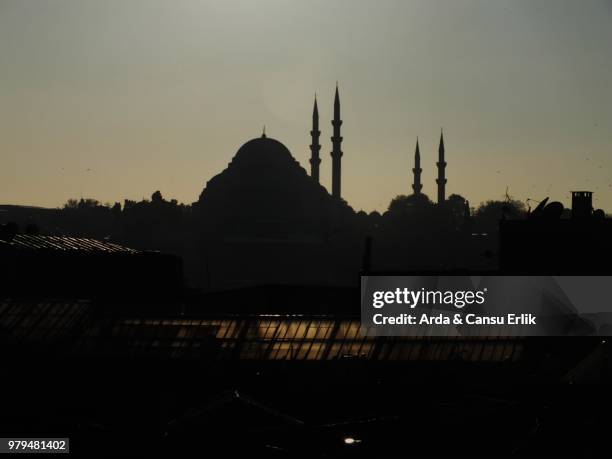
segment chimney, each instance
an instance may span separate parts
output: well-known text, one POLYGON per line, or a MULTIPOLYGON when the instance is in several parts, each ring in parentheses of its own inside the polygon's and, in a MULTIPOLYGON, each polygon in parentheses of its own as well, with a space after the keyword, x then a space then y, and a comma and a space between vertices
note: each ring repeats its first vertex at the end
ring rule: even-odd
POLYGON ((593 210, 592 203, 592 198, 593 192, 589 191, 572 191, 572 218, 577 219, 591 218, 593 210))

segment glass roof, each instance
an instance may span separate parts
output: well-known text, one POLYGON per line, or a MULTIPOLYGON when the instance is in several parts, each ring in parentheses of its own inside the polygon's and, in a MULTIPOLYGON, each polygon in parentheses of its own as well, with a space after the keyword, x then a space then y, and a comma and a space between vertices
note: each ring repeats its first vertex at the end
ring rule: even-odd
POLYGON ((200 315, 196 317, 132 318, 96 314, 90 301, 38 301, 30 302, 6 300, 0 302, 0 338, 5 344, 16 345, 23 343, 29 345, 54 346, 57 350, 73 354, 92 353, 130 355, 146 354, 172 358, 200 358, 240 360, 298 360, 313 361, 347 359, 427 361, 459 360, 485 362, 517 361, 521 358, 524 342, 520 338, 506 337, 367 337, 358 318, 297 315, 200 315))

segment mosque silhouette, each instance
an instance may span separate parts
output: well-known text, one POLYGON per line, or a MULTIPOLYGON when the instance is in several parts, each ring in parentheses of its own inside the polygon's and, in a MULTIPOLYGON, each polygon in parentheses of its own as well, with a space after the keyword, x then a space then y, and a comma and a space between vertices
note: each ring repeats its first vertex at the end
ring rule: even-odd
MULTIPOLYGON (((192 207, 165 201, 158 190, 150 200, 113 207, 97 206, 58 210, 6 209, 6 213, 45 216, 48 222, 64 222, 72 215, 79 225, 101 214, 120 237, 114 240, 74 233, 38 234, 31 227, 22 235, 15 224, 0 224, 0 280, 0 356, 12 373, 6 380, 8 398, 0 416, 0 428, 13 437, 51 432, 74 439, 75 450, 107 458, 117 451, 160 453, 179 458, 193 449, 215 455, 295 457, 348 457, 339 450, 363 443, 369 449, 358 457, 402 457, 409 451, 414 454, 472 452, 510 451, 514 454, 539 452, 550 437, 571 439, 578 428, 605 443, 609 423, 596 423, 612 404, 607 387, 584 386, 584 393, 566 392, 576 382, 608 382, 610 378, 610 345, 595 335, 547 341, 504 336, 374 337, 360 332, 358 275, 384 274, 381 269, 418 275, 452 275, 499 262, 488 274, 533 271, 527 274, 610 274, 612 221, 592 206, 592 192, 574 191, 571 215, 563 219, 564 205, 544 199, 533 211, 512 220, 505 203, 493 217, 494 236, 476 231, 468 203, 456 195, 446 196, 446 163, 443 133, 438 151, 437 204, 422 194, 420 146, 416 143, 411 196, 397 196, 384 214, 356 212, 341 198, 341 101, 336 87, 331 156, 331 193, 320 183, 321 151, 317 101, 314 107, 309 175, 282 143, 263 134, 241 146, 225 170, 210 179, 192 207), (176 254, 132 248, 132 243, 160 245, 172 237, 176 254), (547 399, 541 408, 533 406, 534 391, 547 399), (457 435, 440 443, 440 431, 457 435), (492 412, 499 413, 500 424, 490 422, 492 412), (477 443, 464 441, 480 431, 477 443), (484 247, 500 252, 488 257, 484 247), (40 374, 53 374, 41 383, 40 374), (412 431, 410 446, 403 440, 412 431)), ((584 443, 576 440, 552 449, 551 453, 584 452, 584 443)), ((547 304, 564 308, 563 296, 546 296, 547 304)), ((540 289, 530 297, 540 299, 540 289)))
MULTIPOLYGON (((336 84, 333 108, 331 163, 331 194, 320 182, 321 156, 319 114, 316 96, 312 113, 310 175, 298 162, 281 142, 266 135, 265 130, 260 137, 250 140, 241 146, 226 169, 208 181, 193 208, 198 224, 197 247, 193 254, 185 256, 189 272, 197 270, 196 278, 208 280, 204 283, 214 287, 219 279, 234 280, 224 285, 230 287, 248 284, 250 279, 264 279, 271 283, 301 282, 310 283, 338 282, 342 284, 353 283, 362 262, 362 247, 367 228, 360 224, 360 217, 342 198, 342 125, 339 89, 336 84), (197 263, 204 258, 205 263, 197 263)), ((444 138, 441 132, 438 155, 437 204, 443 205, 446 198, 445 153, 444 138)), ((413 191, 416 198, 422 198, 420 151, 416 144, 413 191)))

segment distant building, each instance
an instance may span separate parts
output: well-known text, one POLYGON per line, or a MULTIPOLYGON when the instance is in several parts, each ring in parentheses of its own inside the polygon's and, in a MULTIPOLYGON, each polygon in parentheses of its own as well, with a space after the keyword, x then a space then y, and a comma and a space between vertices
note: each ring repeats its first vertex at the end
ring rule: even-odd
POLYGON ((155 252, 134 250, 111 242, 85 238, 58 236, 46 236, 17 234, 0 238, 0 252, 3 262, 0 266, 0 277, 3 281, 0 295, 9 296, 48 298, 55 297, 84 298, 101 298, 131 295, 144 298, 166 294, 175 294, 182 286, 182 264, 180 258, 155 252))
POLYGON ((572 218, 577 219, 591 218, 593 215, 592 197, 593 193, 589 191, 572 191, 572 218))
MULTIPOLYGON (((199 265, 200 272, 197 278, 204 279, 204 287, 232 287, 262 283, 302 283, 339 281, 336 271, 345 273, 345 282, 354 282, 359 266, 361 239, 353 244, 356 213, 343 201, 328 193, 326 189, 310 177, 282 143, 263 134, 242 145, 225 170, 208 181, 198 200, 194 205, 194 214, 199 222, 199 245, 193 260, 204 259, 199 265), (348 252, 342 256, 337 255, 339 250, 348 252)), ((189 254, 185 262, 190 263, 189 254)))
POLYGON ((572 201, 571 218, 561 218, 563 207, 560 203, 554 202, 538 207, 526 220, 501 220, 500 225, 500 264, 502 270, 514 272, 532 272, 538 274, 574 274, 583 275, 612 274, 612 219, 606 218, 602 210, 592 211, 592 192, 585 191, 572 192, 572 201))

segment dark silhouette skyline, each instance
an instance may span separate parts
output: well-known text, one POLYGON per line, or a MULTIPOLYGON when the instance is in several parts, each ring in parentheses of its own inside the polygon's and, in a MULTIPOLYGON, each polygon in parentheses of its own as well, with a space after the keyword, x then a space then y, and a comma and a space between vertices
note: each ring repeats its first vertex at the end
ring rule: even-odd
POLYGON ((184 203, 195 201, 202 180, 214 175, 245 140, 260 134, 263 123, 308 170, 313 91, 317 91, 322 146, 320 180, 331 192, 331 141, 335 80, 340 82, 344 142, 342 196, 357 210, 384 212, 394 195, 405 194, 406 170, 412 168, 414 141, 419 135, 423 167, 423 191, 437 201, 436 162, 440 126, 445 126, 449 166, 446 194, 459 193, 474 203, 502 197, 507 185, 518 199, 553 196, 570 208, 568 189, 594 190, 596 207, 612 209, 612 189, 608 172, 612 167, 611 92, 607 88, 612 60, 606 47, 611 40, 607 2, 596 0, 558 5, 552 0, 517 6, 510 1, 486 4, 474 0, 444 1, 440 4, 411 0, 373 9, 367 0, 357 0, 351 7, 318 3, 318 7, 262 0, 261 6, 193 5, 127 5, 116 2, 99 7, 68 0, 56 9, 32 9, 10 0, 0 20, 7 37, 0 45, 8 72, 0 89, 3 97, 0 148, 2 155, 0 203, 60 207, 68 198, 93 197, 103 202, 142 199, 158 189, 184 203), (104 23, 114 17, 123 17, 110 37, 104 23), (352 18, 334 24, 336 17, 352 18))
POLYGON ((12 396, 0 414, 0 429, 8 435, 69 435, 75 450, 90 456, 110 457, 109 443, 127 453, 158 452, 179 457, 200 453, 242 455, 278 453, 278 457, 402 457, 406 454, 511 454, 585 452, 583 442, 577 437, 558 445, 558 431, 602 436, 610 424, 600 416, 601 406, 611 406, 609 394, 588 383, 604 383, 610 380, 610 345, 594 333, 609 331, 610 316, 601 313, 568 318, 585 321, 584 336, 546 339, 501 336, 411 337, 390 338, 366 336, 359 319, 359 275, 408 273, 434 276, 460 274, 611 274, 608 261, 612 258, 612 221, 593 206, 591 191, 573 191, 572 210, 545 197, 533 210, 507 195, 505 200, 484 202, 474 210, 461 194, 445 196, 446 160, 442 135, 438 161, 440 200, 434 203, 418 186, 420 177, 419 143, 415 153, 413 194, 394 197, 384 214, 356 212, 340 196, 340 180, 333 195, 302 167, 283 143, 265 134, 243 143, 225 169, 207 181, 197 201, 188 206, 165 198, 158 189, 146 200, 103 205, 93 199, 70 199, 61 210, 0 206, 0 345, 0 357, 15 371, 5 385, 12 396), (408 444, 394 441, 410 427, 420 435, 408 444), (474 434, 475 427, 486 434, 477 442, 458 441, 474 434), (449 430, 456 442, 439 442, 440 429, 449 430), (491 412, 504 415, 504 429, 491 422, 491 412), (54 364, 63 369, 41 384, 39 374, 51 374, 54 364), (34 406, 24 413, 20 399, 30 401, 34 406), (413 425, 415 414, 427 425, 413 425))
MULTIPOLYGON (((331 195, 337 198, 342 198, 341 187, 342 179, 342 158, 344 153, 341 148, 342 141, 341 128, 343 124, 338 83, 336 83, 333 104, 333 117, 331 121, 333 135, 330 138, 332 146, 330 167, 331 171, 331 182, 329 188, 324 185, 331 195)), ((328 165, 320 156, 321 145, 319 141, 321 133, 319 126, 319 114, 317 98, 315 94, 312 116, 312 127, 310 131, 311 143, 309 147, 310 151, 310 176, 316 183, 320 183, 321 164, 328 165)), ((439 206, 445 203, 447 194, 446 187, 448 180, 446 173, 446 149, 443 130, 441 128, 438 149, 438 156, 436 164, 437 176, 435 180, 437 192, 436 202, 439 206)), ((412 191, 416 195, 420 194, 423 188, 420 144, 417 136, 417 141, 414 159, 412 191)), ((262 137, 266 137, 264 125, 262 137)), ((491 174, 492 171, 484 171, 485 174, 491 174)), ((525 202, 534 201, 530 197, 525 202)), ((93 171, 88 167, 87 172, 93 171)), ((496 173, 501 172, 497 169, 496 173)))
MULTIPOLYGON (((507 195, 504 201, 490 200, 473 209, 462 195, 455 193, 446 198, 446 149, 444 133, 440 132, 437 166, 437 199, 435 204, 422 191, 422 166, 419 139, 416 144, 411 195, 400 194, 390 202, 386 213, 356 211, 341 198, 342 121, 339 88, 336 84, 333 108, 331 165, 332 173, 331 193, 320 182, 320 164, 326 165, 319 156, 319 113, 316 95, 312 112, 310 176, 283 144, 263 133, 240 147, 227 168, 208 180, 197 201, 190 205, 179 204, 176 200, 166 201, 159 190, 153 193, 150 200, 132 201, 105 206, 92 199, 70 200, 62 210, 54 211, 7 206, 0 214, 0 223, 19 223, 23 232, 39 231, 43 234, 77 236, 108 239, 142 250, 159 250, 180 256, 184 260, 186 279, 191 286, 212 290, 262 284, 292 284, 352 285, 362 267, 364 240, 368 240, 368 269, 383 271, 472 269, 502 269, 503 244, 531 245, 498 239, 499 223, 504 220, 540 221, 539 214, 547 215, 547 222, 571 215, 573 221, 606 218, 602 210, 593 211, 591 192, 574 192, 571 213, 558 202, 545 206, 548 197, 532 212, 522 203, 507 195)), ((529 254, 522 254, 512 262, 506 254, 505 262, 518 267, 529 254)), ((557 252, 574 241, 559 240, 557 252)))
MULTIPOLYGON (((433 203, 418 187, 421 173, 419 143, 416 148, 412 195, 397 195, 384 214, 356 212, 346 203, 331 194, 301 167, 282 143, 264 134, 245 143, 238 151, 226 169, 208 181, 198 200, 192 205, 179 204, 176 200, 166 201, 158 190, 149 200, 104 206, 94 200, 70 200, 63 209, 55 211, 7 207, 0 214, 0 221, 18 223, 16 232, 39 232, 50 235, 62 235, 108 239, 142 250, 159 250, 180 256, 184 261, 187 283, 195 287, 212 290, 262 284, 352 285, 364 264, 364 240, 369 240, 368 269, 375 271, 481 269, 492 270, 521 266, 528 257, 543 258, 536 254, 549 245, 539 243, 526 253, 519 249, 507 250, 508 246, 532 247, 530 233, 514 233, 511 239, 497 237, 501 220, 515 221, 513 228, 531 228, 545 216, 551 239, 570 216, 574 227, 589 231, 608 228, 591 222, 606 221, 604 211, 592 209, 592 192, 574 192, 573 210, 565 210, 559 202, 547 204, 547 198, 532 212, 524 204, 509 197, 503 201, 489 201, 474 209, 462 195, 452 194, 441 203, 433 203), (526 242, 521 242, 520 234, 525 234, 526 242)), ((441 134, 438 168, 441 177, 439 199, 445 194, 445 145, 441 134)), ((549 251, 562 256, 577 241, 552 238, 549 251)), ((566 263, 552 263, 545 257, 538 266, 565 270, 571 268, 572 258, 566 263)), ((605 267, 601 264, 593 267, 596 271, 605 267)))
MULTIPOLYGON (((557 0, 485 2, 479 0, 335 1, 262 0, 251 2, 133 0, 38 2, 2 1, 0 8, 0 193, 0 396, 0 438, 69 438, 70 453, 78 457, 345 458, 594 456, 609 447, 612 368, 612 319, 606 287, 612 273, 612 235, 610 166, 612 39, 607 2, 557 0), (542 321, 525 336, 504 327, 473 328, 457 322, 444 335, 421 328, 398 336, 372 331, 368 299, 383 295, 383 276, 409 276, 425 297, 412 311, 489 317, 519 312, 542 321), (443 291, 453 290, 452 304, 431 304, 443 291), (20 203, 43 203, 57 208, 24 206, 20 203)), ((380 311, 395 314, 388 301, 380 311)))

